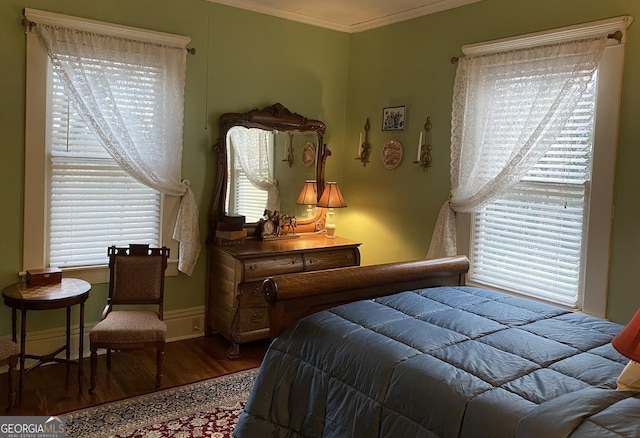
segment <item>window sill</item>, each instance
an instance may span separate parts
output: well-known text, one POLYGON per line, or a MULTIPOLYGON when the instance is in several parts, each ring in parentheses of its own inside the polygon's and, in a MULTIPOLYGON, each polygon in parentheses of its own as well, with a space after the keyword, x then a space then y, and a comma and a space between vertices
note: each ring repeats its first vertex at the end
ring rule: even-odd
MULTIPOLYGON (((63 277, 70 277, 82 279, 92 284, 109 283, 109 267, 106 265, 99 265, 83 267, 61 268, 63 273, 63 277)), ((165 276, 178 276, 178 259, 169 259, 165 276)), ((20 277, 24 277, 27 272, 19 272, 20 277)))

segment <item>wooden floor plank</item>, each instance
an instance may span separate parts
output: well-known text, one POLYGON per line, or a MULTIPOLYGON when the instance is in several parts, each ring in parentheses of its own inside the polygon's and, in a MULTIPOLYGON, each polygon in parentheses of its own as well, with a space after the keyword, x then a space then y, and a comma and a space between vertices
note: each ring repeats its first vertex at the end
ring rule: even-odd
MULTIPOLYGON (((155 379, 155 350, 146 350, 112 353, 112 367, 110 373, 106 367, 106 355, 100 355, 98 362, 98 379, 96 388, 93 393, 88 393, 90 365, 88 358, 84 358, 82 388, 78 386, 77 365, 71 365, 55 364, 34 369, 25 375, 22 402, 19 406, 3 412, 3 415, 54 415, 142 394, 153 392, 155 379)), ((259 366, 268 346, 267 340, 242 344, 240 358, 230 361, 226 356, 228 342, 218 335, 189 339, 166 344, 163 371, 162 389, 194 382, 259 366)), ((0 414, 7 405, 7 374, 0 374, 0 414)))

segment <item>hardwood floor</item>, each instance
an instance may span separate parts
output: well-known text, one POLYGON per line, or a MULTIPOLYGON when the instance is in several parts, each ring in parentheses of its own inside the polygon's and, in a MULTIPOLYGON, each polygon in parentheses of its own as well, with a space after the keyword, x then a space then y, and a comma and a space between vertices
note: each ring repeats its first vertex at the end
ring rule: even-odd
MULTIPOLYGON (((110 373, 106 367, 106 355, 99 356, 98 365, 98 381, 94 393, 88 393, 90 367, 89 358, 84 358, 82 388, 78 388, 77 365, 71 365, 57 364, 42 366, 27 373, 24 378, 24 385, 21 404, 7 411, 2 411, 7 405, 7 374, 0 374, 0 415, 54 415, 146 393, 154 392, 155 370, 155 351, 151 349, 112 353, 112 365, 110 373)), ((268 346, 268 340, 242 344, 239 358, 233 361, 225 357, 229 342, 217 335, 169 343, 166 345, 163 369, 162 389, 197 381, 259 366, 268 346)))

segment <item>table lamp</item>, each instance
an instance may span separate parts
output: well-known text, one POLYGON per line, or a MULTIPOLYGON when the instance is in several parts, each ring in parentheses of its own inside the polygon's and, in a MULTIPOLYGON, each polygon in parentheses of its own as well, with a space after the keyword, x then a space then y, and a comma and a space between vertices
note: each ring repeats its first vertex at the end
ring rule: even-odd
POLYGON ((313 216, 313 206, 317 204, 317 184, 315 180, 306 180, 301 192, 297 199, 296 204, 303 205, 307 205, 307 217, 310 218, 313 216))
POLYGON ((333 208, 343 208, 347 206, 336 182, 327 182, 321 197, 317 204, 319 207, 328 208, 328 214, 327 221, 325 226, 327 235, 326 237, 331 238, 335 238, 335 232, 334 213, 333 208))
POLYGON ((630 360, 618 378, 617 382, 619 390, 625 390, 640 391, 640 311, 639 309, 631 320, 612 340, 612 344, 615 349, 630 360))

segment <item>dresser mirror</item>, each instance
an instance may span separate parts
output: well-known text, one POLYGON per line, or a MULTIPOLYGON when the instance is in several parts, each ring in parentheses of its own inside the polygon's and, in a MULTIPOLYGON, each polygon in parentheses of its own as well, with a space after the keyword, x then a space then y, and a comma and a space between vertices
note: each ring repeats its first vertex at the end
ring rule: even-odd
POLYGON ((228 221, 231 217, 239 215, 245 216, 248 236, 256 236, 256 226, 266 210, 276 210, 296 218, 295 234, 319 231, 324 227, 324 209, 313 209, 310 216, 305 205, 298 205, 296 202, 306 180, 317 180, 318 200, 325 182, 324 173, 326 158, 330 154, 323 141, 326 128, 323 122, 306 118, 299 114, 293 113, 281 104, 277 103, 260 110, 256 109, 243 113, 225 113, 220 118, 220 137, 214 148, 218 156, 218 177, 210 215, 209 236, 214 236, 217 223, 228 221))

